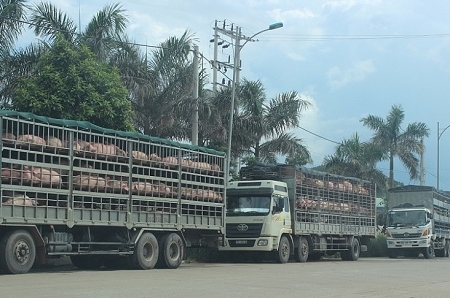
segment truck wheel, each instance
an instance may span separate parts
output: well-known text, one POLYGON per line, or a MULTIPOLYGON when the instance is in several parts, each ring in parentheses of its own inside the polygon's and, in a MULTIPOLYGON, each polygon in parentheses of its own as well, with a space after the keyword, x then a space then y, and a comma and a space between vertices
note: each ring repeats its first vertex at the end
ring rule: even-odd
POLYGON ((181 238, 178 234, 174 233, 169 234, 165 235, 161 238, 160 245, 159 256, 157 264, 157 268, 163 268, 174 269, 178 268, 181 264, 183 259, 184 253, 184 246, 183 242, 181 238))
POLYGON ((159 251, 158 242, 155 236, 151 232, 142 234, 135 247, 134 253, 132 258, 135 269, 153 269, 155 266, 158 260, 159 251))
POLYGON ((95 270, 100 268, 104 264, 104 260, 102 255, 71 255, 70 258, 74 266, 80 269, 87 270, 95 270))
POLYGON ((288 262, 290 257, 291 247, 288 239, 286 236, 282 236, 280 240, 278 251, 276 253, 276 261, 279 263, 286 263, 288 262))
POLYGON ((27 273, 32 267, 35 261, 36 255, 36 250, 34 240, 28 231, 24 230, 16 230, 8 233, 0 240, 0 268, 4 269, 7 273, 18 274, 27 273))
POLYGON ((348 251, 347 252, 348 260, 351 261, 357 261, 359 258, 361 249, 359 240, 357 238, 353 238, 353 239, 350 246, 348 251))
POLYGON ((434 247, 432 243, 429 247, 424 249, 422 253, 423 253, 425 259, 429 259, 434 258, 434 247))
POLYGON ((394 258, 394 259, 398 257, 398 250, 396 249, 387 249, 389 259, 390 258, 394 258))
POLYGON ((307 261, 308 260, 309 250, 309 244, 306 238, 304 237, 300 237, 299 241, 299 245, 297 249, 296 248, 295 260, 302 263, 307 261))

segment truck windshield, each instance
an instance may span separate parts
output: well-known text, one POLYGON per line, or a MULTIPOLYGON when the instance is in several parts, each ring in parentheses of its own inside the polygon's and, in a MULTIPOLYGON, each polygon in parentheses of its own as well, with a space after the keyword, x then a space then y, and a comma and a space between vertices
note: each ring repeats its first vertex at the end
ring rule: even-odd
POLYGON ((389 211, 388 216, 388 221, 387 223, 388 227, 416 227, 426 225, 427 221, 426 210, 396 210, 394 211, 389 211))
POLYGON ((271 198, 270 196, 228 196, 226 203, 226 216, 233 216, 248 215, 253 216, 268 215, 270 210, 270 206, 271 198))

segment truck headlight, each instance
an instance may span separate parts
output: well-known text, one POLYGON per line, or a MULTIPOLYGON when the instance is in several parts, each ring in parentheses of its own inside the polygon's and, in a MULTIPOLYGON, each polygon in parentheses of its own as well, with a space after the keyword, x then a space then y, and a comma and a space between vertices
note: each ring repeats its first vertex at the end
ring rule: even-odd
POLYGON ((388 237, 392 237, 390 233, 388 232, 390 231, 385 231, 385 236, 388 237))
POLYGON ((268 240, 266 239, 261 239, 259 240, 258 241, 257 246, 267 246, 268 244, 268 240))
POLYGON ((429 229, 427 229, 423 232, 422 236, 428 236, 429 234, 429 229))

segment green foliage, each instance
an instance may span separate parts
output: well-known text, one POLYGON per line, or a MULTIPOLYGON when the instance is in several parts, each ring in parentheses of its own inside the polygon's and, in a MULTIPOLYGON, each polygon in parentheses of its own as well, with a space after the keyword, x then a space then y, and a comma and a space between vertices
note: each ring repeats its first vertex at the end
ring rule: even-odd
POLYGON ((386 239, 385 235, 381 234, 378 234, 376 238, 372 239, 368 245, 368 248, 367 252, 363 252, 361 253, 361 257, 383 257, 387 256, 387 248, 386 239))
POLYGON ((120 130, 132 130, 133 126, 131 121, 132 113, 131 103, 127 97, 128 92, 122 82, 117 70, 100 61, 96 60, 91 51, 85 46, 76 47, 63 39, 58 39, 49 51, 44 54, 39 58, 37 66, 30 77, 23 78, 14 92, 12 103, 14 109, 26 112, 30 112, 40 115, 58 118, 88 121, 103 127, 120 130))

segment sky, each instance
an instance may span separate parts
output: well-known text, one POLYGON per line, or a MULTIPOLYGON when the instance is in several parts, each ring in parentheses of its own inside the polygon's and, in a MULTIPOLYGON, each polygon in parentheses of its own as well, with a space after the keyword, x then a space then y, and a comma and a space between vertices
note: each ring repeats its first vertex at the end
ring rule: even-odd
MULTIPOLYGON (((131 0, 125 1, 89 0, 51 0, 57 7, 66 13, 83 29, 97 12, 110 3, 120 3, 125 10, 129 20, 127 33, 137 44, 158 45, 170 37, 179 37, 187 30, 194 36, 204 59, 200 62, 212 74, 208 61, 213 60, 213 44, 209 41, 213 38, 215 22, 242 27, 243 35, 250 36, 277 22, 282 22, 284 27, 259 34, 254 42, 248 42, 241 50, 242 69, 240 76, 249 80, 260 80, 263 84, 269 99, 283 92, 296 91, 305 99, 311 102, 312 106, 301 114, 300 127, 292 132, 302 140, 312 155, 314 162, 311 166, 320 166, 324 157, 333 153, 337 143, 349 138, 357 132, 361 141, 368 141, 373 134, 359 120, 369 114, 385 118, 393 105, 400 105, 405 111, 404 129, 411 122, 423 122, 430 128, 430 136, 425 140, 426 150, 424 159, 425 171, 425 185, 437 186, 438 145, 439 149, 439 181, 441 190, 450 190, 450 129, 444 130, 450 123, 448 100, 450 93, 450 23, 448 19, 450 1, 444 0, 294 0, 131 0)), ((410 181, 407 170, 396 159, 394 178, 406 184, 419 184, 416 180, 410 181)), ((233 56, 233 47, 225 49, 219 48, 218 59, 226 60, 229 55, 233 56)), ((388 163, 380 163, 378 168, 388 175, 388 163)), ((41 2, 32 0, 30 4, 41 2)))

